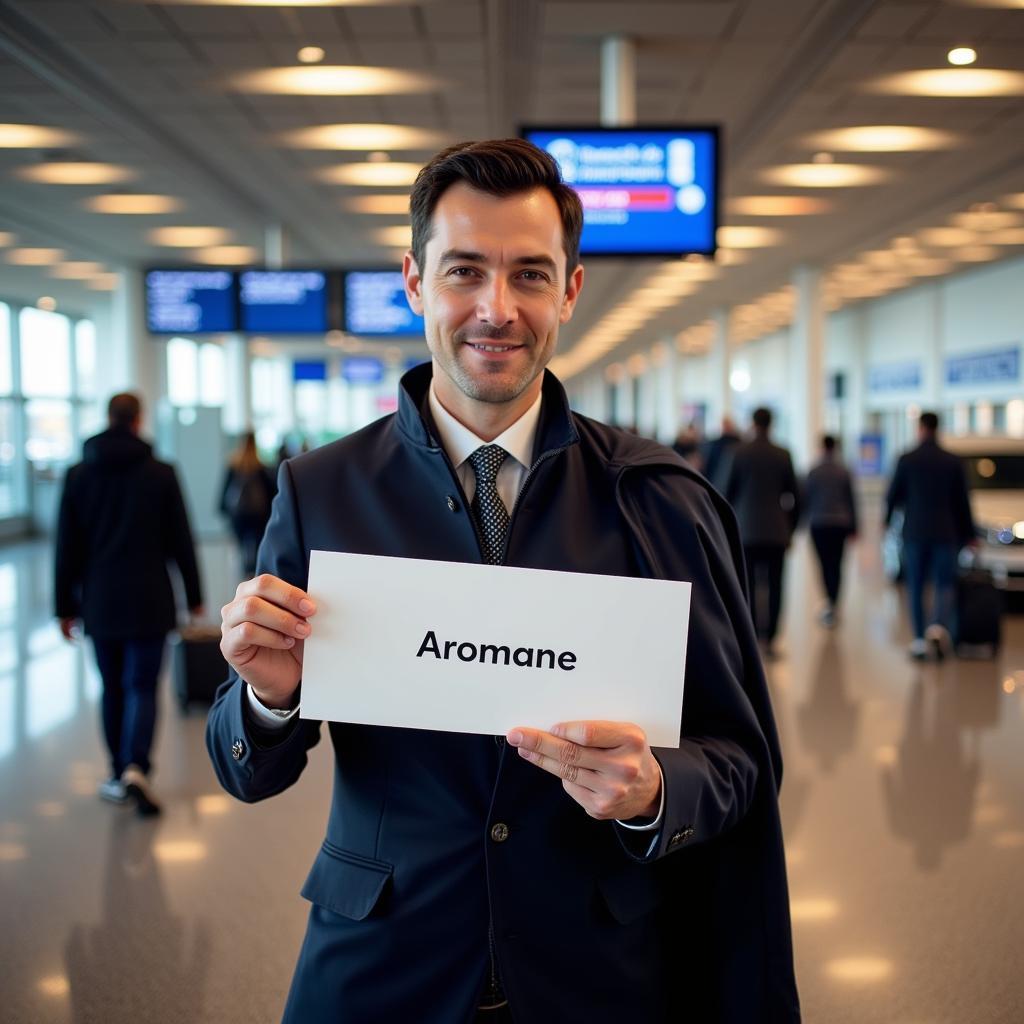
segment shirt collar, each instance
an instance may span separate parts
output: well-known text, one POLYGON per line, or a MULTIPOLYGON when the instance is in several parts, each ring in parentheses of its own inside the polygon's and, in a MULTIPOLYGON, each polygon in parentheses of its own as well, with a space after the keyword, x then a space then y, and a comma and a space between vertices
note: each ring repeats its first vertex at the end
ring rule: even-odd
MULTIPOLYGON (((431 382, 428 397, 430 412, 444 449, 456 470, 479 447, 488 443, 478 437, 443 407, 431 382)), ((490 443, 498 445, 525 468, 530 467, 542 402, 542 394, 539 393, 536 400, 520 418, 490 443)))

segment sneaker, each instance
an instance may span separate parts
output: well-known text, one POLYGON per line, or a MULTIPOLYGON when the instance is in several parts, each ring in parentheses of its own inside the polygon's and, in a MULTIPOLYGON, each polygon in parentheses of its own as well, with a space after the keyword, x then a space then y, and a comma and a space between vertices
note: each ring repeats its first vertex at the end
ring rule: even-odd
POLYGON ((927 628, 925 635, 926 641, 929 646, 932 656, 937 661, 942 661, 951 649, 951 640, 948 632, 942 625, 934 624, 927 628))
POLYGON ((146 776, 137 765, 129 765, 122 774, 121 781, 126 791, 127 796, 135 801, 138 814, 143 817, 154 816, 161 813, 161 806, 155 799, 146 776))
POLYGON ((111 778, 100 783, 97 789, 98 794, 100 798, 106 801, 117 804, 125 804, 128 799, 127 789, 120 779, 116 778, 111 778))
POLYGON ((908 650, 909 656, 914 660, 919 661, 923 661, 927 659, 929 651, 928 643, 922 638, 915 638, 911 643, 908 650))

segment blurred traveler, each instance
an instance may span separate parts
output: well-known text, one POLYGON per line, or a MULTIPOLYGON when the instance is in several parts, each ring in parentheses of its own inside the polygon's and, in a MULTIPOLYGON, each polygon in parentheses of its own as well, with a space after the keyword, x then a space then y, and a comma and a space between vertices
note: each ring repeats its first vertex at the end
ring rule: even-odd
POLYGON ((150 752, 156 724, 156 691, 167 633, 177 626, 175 599, 167 569, 168 560, 175 562, 183 580, 187 604, 194 618, 203 615, 200 581, 186 509, 174 468, 153 458, 151 445, 139 438, 141 403, 134 394, 115 394, 108 404, 108 429, 84 442, 83 461, 69 468, 63 488, 56 541, 55 608, 64 637, 71 642, 78 619, 92 640, 102 683, 102 725, 111 765, 111 778, 100 785, 100 796, 117 803, 133 798, 141 815, 159 813, 160 808, 150 788, 150 752))
POLYGON ((803 505, 811 536, 819 562, 827 603, 820 616, 821 623, 829 627, 835 626, 841 583, 842 561, 846 542, 857 535, 857 515, 851 474, 838 455, 835 437, 826 434, 822 439, 821 460, 810 471, 804 484, 803 505))
POLYGON ((781 612, 784 558, 799 516, 799 489, 789 451, 769 440, 773 413, 762 406, 753 412, 753 438, 734 447, 723 494, 736 510, 749 576, 749 600, 756 631, 767 656, 772 657, 781 612))
POLYGON ((701 439, 699 430, 695 421, 691 421, 687 426, 681 428, 672 446, 673 450, 683 458, 687 460, 692 467, 700 471, 703 464, 703 460, 701 452, 701 439))
POLYGON ((228 518, 240 550, 244 579, 255 574, 257 550, 270 516, 272 502, 276 487, 273 477, 260 460, 254 433, 250 431, 244 434, 230 459, 223 483, 220 510, 228 518))
POLYGON ((652 750, 641 727, 627 722, 568 722, 551 731, 516 726, 503 737, 332 723, 336 789, 325 841, 302 892, 314 903, 284 1016, 287 1024, 359 1024, 370 1021, 500 1022, 553 1020, 655 1024, 685 1016, 721 1024, 794 1024, 799 1021, 777 800, 779 744, 745 601, 740 544, 733 516, 721 497, 671 450, 573 413, 559 380, 545 370, 583 285, 578 249, 583 210, 550 155, 521 139, 459 144, 437 155, 419 174, 411 196, 413 245, 402 267, 410 304, 424 316, 432 360, 402 377, 398 412, 284 465, 256 577, 223 609, 223 652, 233 669, 209 715, 206 741, 221 785, 247 802, 273 796, 297 782, 322 723, 298 716, 304 639, 319 628, 306 576, 311 549, 691 581, 694 595, 680 746, 652 750))
POLYGON ((913 635, 909 653, 917 661, 932 655, 938 659, 950 651, 955 601, 958 554, 963 546, 977 544, 965 473, 960 458, 938 445, 939 418, 935 413, 926 411, 919 416, 918 446, 900 456, 887 493, 885 523, 889 524, 896 509, 901 508, 904 514, 902 534, 905 577, 913 635), (930 581, 933 587, 930 613, 926 614, 924 596, 926 586, 930 581))
POLYGON ((732 454, 735 448, 742 440, 735 423, 729 415, 723 417, 720 436, 706 442, 704 453, 704 474, 711 484, 720 492, 724 491, 732 454))

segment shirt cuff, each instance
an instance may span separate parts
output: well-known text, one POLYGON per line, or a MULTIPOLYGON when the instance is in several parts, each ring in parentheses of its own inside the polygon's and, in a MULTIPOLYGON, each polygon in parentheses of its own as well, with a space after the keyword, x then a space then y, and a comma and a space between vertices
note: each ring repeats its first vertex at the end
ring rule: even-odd
POLYGON ((651 822, 644 824, 632 824, 616 819, 617 823, 623 827, 635 831, 654 831, 660 829, 663 821, 665 805, 665 790, 663 773, 659 763, 660 791, 660 798, 659 809, 657 815, 651 822))
POLYGON ((246 684, 248 706, 260 726, 269 729, 279 729, 285 727, 298 712, 298 707, 291 709, 286 712, 277 713, 263 705, 259 700, 250 684, 246 684))

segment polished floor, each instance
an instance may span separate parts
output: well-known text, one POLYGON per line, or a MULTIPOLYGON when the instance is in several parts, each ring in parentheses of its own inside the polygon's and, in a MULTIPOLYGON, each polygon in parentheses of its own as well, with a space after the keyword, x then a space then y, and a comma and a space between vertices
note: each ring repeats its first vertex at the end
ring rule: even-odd
MULTIPOLYGON (((1011 1024, 1024 1020, 1024 869, 1024 615, 1008 616, 999 660, 917 666, 905 658, 906 624, 899 594, 883 582, 875 541, 867 537, 847 559, 848 586, 840 627, 830 633, 817 626, 818 588, 804 539, 799 540, 787 570, 787 601, 780 659, 769 667, 787 765, 783 794, 798 973, 807 1024, 1011 1024)), ((321 838, 328 803, 329 749, 321 744, 300 784, 278 798, 252 807, 233 802, 219 791, 204 750, 202 713, 181 717, 165 685, 156 759, 158 787, 167 804, 163 818, 148 821, 97 800, 94 789, 105 768, 97 725, 97 677, 84 648, 66 645, 49 615, 51 555, 44 543, 0 549, 0 1019, 8 1024, 269 1024, 279 1019, 308 909, 297 893, 321 838)), ((233 589, 231 552, 215 542, 203 548, 208 608, 217 609, 233 589)))

